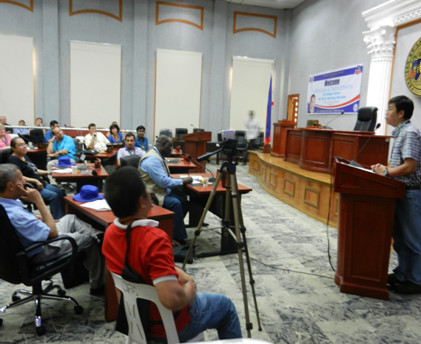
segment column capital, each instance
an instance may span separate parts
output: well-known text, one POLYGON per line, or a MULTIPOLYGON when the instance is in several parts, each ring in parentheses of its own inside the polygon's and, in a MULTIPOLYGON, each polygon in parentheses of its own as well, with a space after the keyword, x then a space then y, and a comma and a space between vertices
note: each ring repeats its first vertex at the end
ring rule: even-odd
POLYGON ((393 51, 395 43, 395 37, 396 27, 389 26, 387 25, 368 31, 363 32, 364 38, 364 42, 366 43, 368 52, 372 59, 375 58, 393 58, 393 51))

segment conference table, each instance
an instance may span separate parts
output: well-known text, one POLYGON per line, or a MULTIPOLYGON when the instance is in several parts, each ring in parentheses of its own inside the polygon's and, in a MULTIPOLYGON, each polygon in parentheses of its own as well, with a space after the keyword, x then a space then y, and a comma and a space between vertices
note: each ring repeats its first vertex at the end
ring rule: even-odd
MULTIPOLYGON (((71 171, 64 173, 59 171, 64 169, 58 169, 52 170, 52 177, 59 183, 65 182, 72 183, 76 183, 77 187, 76 188, 77 192, 79 192, 82 186, 87 184, 90 185, 94 185, 98 187, 99 191, 101 191, 103 182, 109 175, 102 165, 101 165, 100 169, 95 169, 93 163, 88 163, 86 169, 82 170, 78 169, 77 173, 72 173, 71 171)), ((75 165, 79 167, 84 166, 83 163, 79 163, 75 165)))
POLYGON ((171 173, 181 174, 182 173, 187 173, 191 169, 195 169, 196 165, 190 161, 186 161, 182 158, 178 158, 171 157, 167 158, 166 157, 167 164, 171 173))
MULTIPOLYGON (((82 220, 91 224, 94 228, 105 231, 108 226, 113 222, 116 217, 112 211, 99 211, 81 206, 87 202, 79 202, 74 200, 72 196, 64 196, 65 206, 65 214, 73 214, 82 220)), ((106 321, 112 321, 116 319, 118 310, 118 301, 113 280, 108 270, 106 270, 105 293, 105 317, 106 321)), ((159 228, 166 232, 172 241, 173 227, 173 223, 174 213, 157 205, 153 205, 147 217, 159 222, 159 228)))
MULTIPOLYGON (((214 185, 210 182, 207 186, 203 186, 203 184, 188 184, 184 185, 185 194, 190 197, 189 223, 189 227, 196 227, 199 222, 206 205, 208 199, 213 189, 214 185)), ((209 210, 211 212, 222 219, 229 216, 231 223, 234 223, 231 203, 228 208, 229 214, 225 214, 225 198, 227 189, 222 177, 216 189, 214 198, 209 210)), ((203 256, 208 256, 220 254, 226 254, 236 252, 236 244, 234 238, 230 235, 224 235, 227 233, 221 233, 221 247, 220 251, 214 253, 197 255, 198 257, 203 256)), ((252 191, 252 188, 237 183, 239 193, 238 198, 241 212, 241 196, 252 191)), ((190 173, 190 177, 200 177, 217 178, 210 173, 190 173)), ((180 174, 171 174, 171 177, 176 178, 186 177, 188 175, 180 174)))

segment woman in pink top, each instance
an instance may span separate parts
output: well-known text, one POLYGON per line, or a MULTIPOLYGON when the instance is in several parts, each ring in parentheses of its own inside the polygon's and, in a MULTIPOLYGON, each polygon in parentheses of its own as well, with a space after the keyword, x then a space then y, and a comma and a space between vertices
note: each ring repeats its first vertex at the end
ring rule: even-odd
POLYGON ((3 124, 0 124, 0 149, 8 148, 10 145, 11 140, 11 136, 8 134, 6 134, 5 128, 3 124))

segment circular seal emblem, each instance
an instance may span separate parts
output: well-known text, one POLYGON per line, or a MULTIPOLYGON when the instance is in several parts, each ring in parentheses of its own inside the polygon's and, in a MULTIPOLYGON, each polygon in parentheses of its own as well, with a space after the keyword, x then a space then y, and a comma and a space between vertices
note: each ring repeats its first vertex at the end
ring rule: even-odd
POLYGON ((405 68, 405 78, 407 86, 412 93, 418 96, 421 96, 421 77, 420 72, 421 72, 420 68, 421 56, 421 37, 414 45, 410 51, 407 58, 405 68))

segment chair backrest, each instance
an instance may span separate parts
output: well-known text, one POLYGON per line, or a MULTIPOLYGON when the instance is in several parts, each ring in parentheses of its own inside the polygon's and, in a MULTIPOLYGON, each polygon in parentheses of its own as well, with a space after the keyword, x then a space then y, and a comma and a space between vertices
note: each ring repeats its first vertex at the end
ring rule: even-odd
POLYGON ((128 342, 141 343, 147 343, 146 337, 139 313, 136 300, 140 298, 153 302, 157 307, 163 322, 166 333, 168 344, 179 343, 179 340, 174 320, 172 311, 163 306, 158 297, 155 287, 149 285, 133 283, 125 280, 120 276, 111 272, 115 285, 123 294, 124 305, 129 329, 128 334, 128 342))
POLYGON ((163 128, 165 129, 161 129, 159 133, 159 137, 160 136, 164 135, 169 137, 172 138, 172 130, 167 128, 163 128))
POLYGON ((175 131, 175 135, 176 139, 180 141, 180 140, 184 140, 182 138, 182 136, 188 133, 188 129, 186 128, 176 128, 175 131))
POLYGON ((354 128, 354 131, 374 131, 375 126, 377 121, 377 107, 363 107, 359 109, 358 114, 357 121, 354 128))
POLYGON ((1 222, 0 231, 0 278, 11 283, 17 284, 22 282, 22 280, 18 268, 18 262, 17 253, 23 249, 23 248, 17 235, 15 229, 11 223, 7 214, 3 206, 0 204, 0 224, 1 222))
POLYGON ((136 155, 127 155, 129 156, 124 156, 120 158, 120 166, 132 166, 138 168, 139 166, 139 162, 141 158, 140 156, 136 155))
POLYGON ((80 155, 84 147, 84 145, 78 138, 74 137, 73 139, 75 146, 75 153, 76 155, 80 155))
POLYGON ((42 129, 31 129, 29 133, 29 140, 34 144, 44 143, 44 133, 42 129))
POLYGON ((203 132, 206 130, 202 128, 195 128, 194 127, 193 132, 203 132))
POLYGON ((11 148, 7 148, 0 150, 0 164, 7 163, 9 157, 12 153, 12 152, 11 148))

